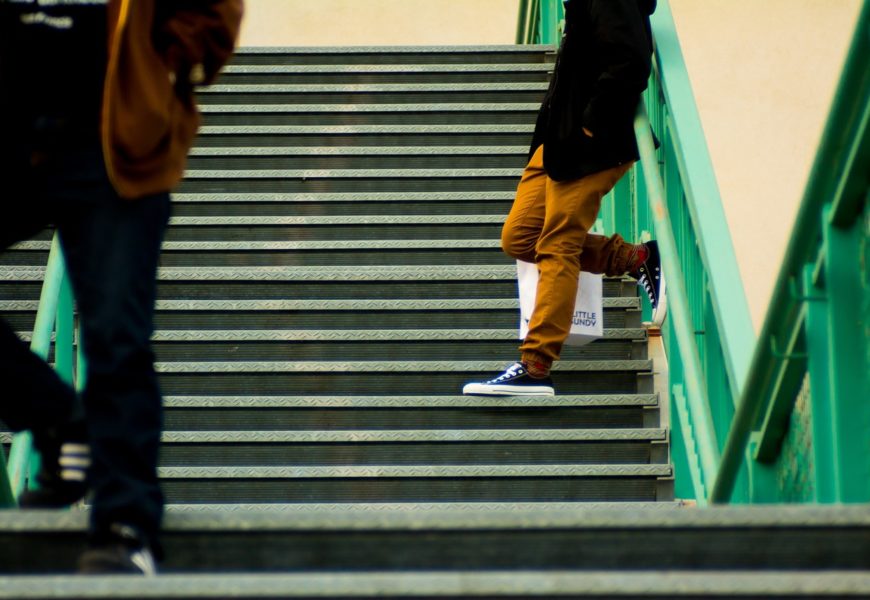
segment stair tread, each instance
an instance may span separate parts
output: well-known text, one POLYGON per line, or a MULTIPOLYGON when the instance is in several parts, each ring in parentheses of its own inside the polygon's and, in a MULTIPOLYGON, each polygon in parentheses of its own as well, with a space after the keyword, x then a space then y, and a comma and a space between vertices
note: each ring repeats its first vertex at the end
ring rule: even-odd
POLYGON ((172 196, 174 202, 286 202, 290 203, 335 202, 352 202, 356 203, 377 202, 417 202, 426 201, 430 202, 473 201, 513 201, 514 191, 465 191, 457 192, 429 191, 417 192, 409 191, 407 192, 365 192, 355 193, 351 192, 337 193, 330 192, 316 193, 254 193, 250 192, 240 193, 218 192, 175 192, 172 196))
POLYGON ((418 135, 422 134, 501 133, 514 133, 531 134, 534 129, 534 124, 410 124, 380 125, 204 125, 199 130, 200 136, 236 134, 299 135, 311 134, 320 136, 346 134, 375 134, 390 133, 418 135))
POLYGON ((307 84, 239 84, 219 83, 199 89, 197 93, 203 95, 232 92, 237 93, 257 93, 261 92, 276 93, 368 93, 391 92, 411 93, 416 92, 428 93, 441 92, 509 92, 524 91, 545 92, 548 86, 546 81, 540 82, 494 82, 470 83, 397 83, 363 84, 359 83, 307 84))
POLYGON ((422 406, 428 408, 499 408, 512 409, 528 407, 617 406, 658 406, 658 397, 653 394, 604 394, 600 395, 564 395, 545 397, 516 397, 454 396, 165 396, 163 405, 168 408, 231 407, 246 407, 269 408, 283 407, 326 408, 397 408, 422 406))
MULTIPOLYGON (((189 156, 358 156, 417 156, 440 155, 461 155, 472 154, 477 155, 508 154, 527 155, 528 145, 517 146, 387 146, 315 147, 275 147, 265 146, 243 147, 201 147, 192 149, 189 156)), ((358 198, 361 194, 347 193, 348 199, 358 198)), ((449 195, 465 198, 467 194, 454 192, 449 195)), ((188 196, 192 194, 176 193, 172 196, 188 196)), ((504 193, 503 197, 512 198, 513 193, 504 193)), ((296 198, 297 194, 287 195, 296 198)), ((237 107, 228 105, 227 109, 237 107)))
POLYGON ((334 479, 359 478, 369 479, 415 478, 481 478, 486 479, 509 478, 554 478, 599 477, 608 478, 631 477, 668 477, 672 475, 671 465, 659 464, 647 464, 627 465, 620 464, 590 465, 560 465, 415 465, 314 466, 204 467, 160 467, 157 474, 164 479, 194 478, 201 479, 334 479))
POLYGON ((552 63, 477 63, 473 62, 453 64, 391 64, 387 61, 378 63, 345 65, 335 64, 300 64, 296 65, 274 64, 243 65, 229 64, 222 69, 222 75, 243 74, 269 74, 292 73, 318 74, 325 73, 358 74, 381 73, 431 73, 502 72, 514 73, 529 72, 547 72, 553 69, 552 63))
POLYGON ((315 169, 303 170, 257 169, 234 170, 228 169, 200 170, 188 170, 185 175, 188 181, 196 179, 304 179, 349 178, 379 178, 383 177, 391 179, 420 178, 454 178, 519 177, 522 173, 522 169, 513 168, 441 169, 392 169, 377 168, 373 169, 315 169))
MULTIPOLYGON (((564 502, 550 503, 521 502, 515 503, 425 503, 348 504, 267 504, 246 508, 202 507, 167 511, 164 528, 165 532, 213 530, 249 530, 253 527, 276 530, 335 529, 373 530, 431 529, 436 530, 520 530, 553 529, 641 530, 658 529, 678 531, 693 528, 703 530, 797 530, 830 529, 845 530, 870 528, 870 508, 859 505, 742 505, 698 508, 684 507, 672 502, 658 503, 611 502, 603 503, 564 502)), ((59 531, 85 531, 89 511, 77 508, 69 511, 44 511, 38 510, 0 511, 0 532, 59 531)))
POLYGON ((407 443, 430 442, 499 442, 520 441, 527 442, 550 441, 665 441, 667 436, 666 430, 659 428, 637 428, 633 429, 517 429, 507 430, 483 429, 461 430, 457 429, 445 430, 410 429, 396 430, 261 431, 165 431, 162 436, 162 442, 173 444, 234 443, 254 444, 277 443, 407 443))
POLYGON ((243 113, 269 113, 273 112, 288 113, 364 113, 375 112, 379 113, 392 112, 400 113, 415 112, 465 112, 482 111, 487 113, 509 111, 537 111, 540 107, 540 103, 518 102, 486 103, 462 102, 452 103, 434 102, 432 103, 406 103, 402 104, 392 103, 334 104, 267 104, 245 105, 223 104, 206 104, 201 107, 201 113, 206 114, 243 113))
POLYGON ((29 598, 226 598, 230 597, 291 598, 351 597, 362 598, 387 597, 465 598, 472 597, 548 597, 569 595, 573 598, 625 597, 630 593, 632 598, 652 598, 709 595, 717 597, 756 596, 813 598, 870 595, 870 571, 818 570, 760 572, 749 570, 724 571, 709 570, 654 572, 644 571, 450 571, 340 573, 330 572, 231 574, 224 573, 182 574, 165 573, 156 578, 123 578, 108 576, 24 576, 0 577, 0 598, 25 600, 29 598))
MULTIPOLYGON (((319 310, 334 311, 389 310, 393 311, 444 310, 516 310, 519 306, 518 299, 472 299, 442 300, 436 299, 404 300, 400 299, 368 300, 343 300, 327 299, 305 300, 158 300, 156 304, 157 311, 272 311, 310 310, 314 304, 319 310)), ((29 311, 38 309, 38 300, 5 300, 0 302, 0 311, 29 311)), ((603 297, 603 307, 636 309, 639 301, 635 296, 617 297, 603 297)), ((500 335, 502 330, 492 330, 493 335, 500 335)), ((626 330, 634 332, 634 328, 626 330)))
MULTIPOLYGON (((156 370, 161 373, 310 373, 355 372, 359 373, 436 372, 477 372, 484 371, 501 372, 505 366, 503 361, 267 361, 217 361, 211 362, 179 361, 177 362, 159 362, 155 364, 156 370)), ((648 371, 652 369, 652 360, 579 360, 575 361, 559 361, 553 365, 553 372, 572 371, 648 371)))

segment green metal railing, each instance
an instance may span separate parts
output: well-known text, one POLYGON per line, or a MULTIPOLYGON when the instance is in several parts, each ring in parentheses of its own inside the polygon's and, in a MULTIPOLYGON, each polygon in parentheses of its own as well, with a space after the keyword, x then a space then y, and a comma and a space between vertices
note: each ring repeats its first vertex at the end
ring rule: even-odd
MULTIPOLYGON (((73 296, 58 236, 54 235, 51 246, 30 346, 31 351, 47 361, 54 341, 54 366, 63 380, 81 390, 84 383, 84 360, 82 356, 74 356, 74 341, 75 331, 73 309, 73 296)), ((14 436, 6 469, 0 469, 3 475, 0 479, 0 507, 12 506, 39 469, 39 458, 32 445, 32 435, 28 432, 22 432, 14 436)))
POLYGON ((734 493, 735 481, 747 451, 752 460, 752 499, 763 501, 778 497, 776 464, 802 388, 809 387, 808 409, 811 415, 810 450, 806 455, 792 458, 812 467, 809 497, 818 502, 870 502, 870 275, 868 241, 870 234, 870 109, 870 2, 865 0, 845 66, 793 230, 734 421, 726 443, 719 477, 710 495, 714 501, 728 501, 734 493))
MULTIPOLYGON (((868 115, 866 58, 870 36, 866 1, 838 97, 760 339, 756 342, 728 227, 668 2, 661 0, 652 21, 656 45, 654 71, 635 122, 642 163, 616 187, 602 206, 602 226, 632 239, 658 238, 668 285, 669 314, 661 329, 669 359, 669 390, 672 419, 671 449, 678 497, 697 499, 699 503, 778 501, 796 498, 783 489, 784 470, 799 470, 800 480, 815 476, 814 491, 800 498, 821 501, 869 501, 870 497, 870 391, 868 384, 868 314, 867 239, 868 115), (790 425, 793 438, 806 420, 812 443, 812 457, 799 455, 806 440, 782 444, 790 425), (809 389, 806 412, 796 400, 809 389), (651 128, 662 143, 655 150, 651 128)), ((562 23, 556 0, 534 0, 521 5, 518 41, 555 44, 562 23)))

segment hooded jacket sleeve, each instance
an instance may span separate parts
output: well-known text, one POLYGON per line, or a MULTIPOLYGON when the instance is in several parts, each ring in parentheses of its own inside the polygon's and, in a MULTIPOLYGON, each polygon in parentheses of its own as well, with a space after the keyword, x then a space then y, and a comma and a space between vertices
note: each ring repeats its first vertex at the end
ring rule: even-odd
POLYGON ((206 85, 212 82, 221 68, 232 54, 239 31, 243 10, 243 0, 171 0, 157 3, 156 28, 154 34, 156 47, 162 51, 167 62, 179 78, 178 85, 206 85))
POLYGON ((640 93, 646 88, 651 69, 651 46, 645 23, 646 15, 642 15, 637 0, 589 0, 593 53, 599 64, 599 76, 593 86, 590 99, 583 113, 582 125, 595 135, 608 133, 612 124, 632 114, 636 106, 640 93))

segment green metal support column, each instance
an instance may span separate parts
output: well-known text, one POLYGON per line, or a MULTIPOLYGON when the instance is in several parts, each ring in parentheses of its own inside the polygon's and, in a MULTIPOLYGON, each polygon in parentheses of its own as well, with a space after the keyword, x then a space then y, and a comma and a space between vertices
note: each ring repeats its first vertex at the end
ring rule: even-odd
POLYGON ((868 266, 857 260, 867 239, 866 219, 857 218, 850 228, 841 228, 833 225, 833 209, 826 207, 823 227, 824 283, 828 293, 827 351, 830 355, 833 368, 827 381, 831 407, 831 443, 835 468, 834 475, 835 500, 839 502, 870 502, 870 404, 867 361, 867 314, 862 314, 863 306, 859 299, 865 298, 868 266))

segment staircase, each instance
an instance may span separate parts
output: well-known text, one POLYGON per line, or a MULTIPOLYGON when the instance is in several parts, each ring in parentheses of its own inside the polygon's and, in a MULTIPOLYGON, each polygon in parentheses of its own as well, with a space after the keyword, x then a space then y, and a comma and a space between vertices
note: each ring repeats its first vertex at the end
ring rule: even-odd
MULTIPOLYGON (((870 588, 870 511, 758 508, 692 510, 674 501, 666 422, 660 407, 633 280, 605 279, 605 338, 583 348, 567 348, 554 373, 558 397, 482 399, 458 395, 463 383, 490 375, 516 359, 518 310, 514 264, 499 251, 499 232, 512 200, 553 57, 551 47, 242 50, 217 84, 200 95, 205 124, 179 192, 162 259, 154 343, 167 410, 161 473, 167 503, 164 575, 156 580, 45 576, 72 570, 84 538, 86 511, 0 513, 0 598, 290 598, 581 597, 586 598, 851 597, 870 588)), ((23 333, 31 329, 50 237, 46 235, 4 253, 0 274, 0 310, 23 333)))

